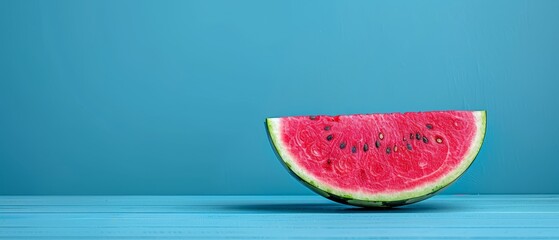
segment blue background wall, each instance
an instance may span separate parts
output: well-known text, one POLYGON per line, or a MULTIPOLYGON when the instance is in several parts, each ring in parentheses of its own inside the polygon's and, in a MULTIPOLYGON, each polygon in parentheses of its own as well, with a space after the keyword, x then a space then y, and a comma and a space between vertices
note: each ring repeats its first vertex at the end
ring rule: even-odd
POLYGON ((269 146, 263 126, 264 117, 306 114, 334 114, 453 109, 488 109, 489 125, 485 144, 473 167, 445 193, 559 193, 559 37, 559 1, 220 1, 0 1, 0 194, 306 194, 310 192, 293 180, 281 166, 269 146))

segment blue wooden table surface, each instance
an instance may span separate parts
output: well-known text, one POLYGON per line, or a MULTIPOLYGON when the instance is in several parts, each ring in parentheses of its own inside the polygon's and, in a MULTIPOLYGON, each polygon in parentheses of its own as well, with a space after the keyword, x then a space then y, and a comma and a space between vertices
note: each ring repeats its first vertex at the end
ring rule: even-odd
POLYGON ((320 239, 335 238, 389 238, 406 239, 411 238, 446 239, 452 238, 531 239, 559 239, 559 195, 440 195, 416 204, 393 209, 375 210, 357 208, 334 203, 317 196, 0 196, 0 239, 142 239, 146 238, 169 239, 209 239, 235 238, 240 239, 297 238, 301 239, 314 238, 320 239))

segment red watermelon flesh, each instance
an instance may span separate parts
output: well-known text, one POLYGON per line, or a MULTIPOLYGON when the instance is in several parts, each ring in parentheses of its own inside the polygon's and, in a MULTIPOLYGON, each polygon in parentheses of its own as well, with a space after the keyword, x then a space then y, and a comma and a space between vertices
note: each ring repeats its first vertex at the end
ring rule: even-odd
POLYGON ((470 165, 480 149, 485 133, 485 111, 436 111, 426 112, 379 114, 363 114, 332 116, 303 116, 276 118, 267 118, 267 125, 270 137, 278 154, 288 169, 301 181, 320 194, 339 202, 362 206, 391 206, 407 204, 427 198, 456 180, 470 165))

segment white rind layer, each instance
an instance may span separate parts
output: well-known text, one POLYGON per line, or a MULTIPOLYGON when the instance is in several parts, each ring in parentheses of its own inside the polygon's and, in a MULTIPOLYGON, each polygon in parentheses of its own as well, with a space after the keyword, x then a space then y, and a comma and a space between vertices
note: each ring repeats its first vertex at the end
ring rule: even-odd
MULTIPOLYGON (((302 168, 296 163, 293 157, 282 143, 283 143, 281 131, 281 118, 268 118, 266 122, 272 143, 281 159, 290 171, 306 183, 328 194, 337 196, 346 199, 350 199, 367 202, 390 202, 411 200, 409 203, 421 200, 449 185, 462 175, 472 163, 477 155, 480 149, 484 139, 486 127, 486 111, 472 111, 476 121, 476 133, 471 143, 468 151, 463 160, 457 167, 446 175, 434 182, 430 182, 412 189, 402 191, 394 192, 368 193, 360 191, 352 191, 338 188, 334 186, 324 183, 302 168)), ((364 205, 367 203, 357 204, 358 205, 364 205)))

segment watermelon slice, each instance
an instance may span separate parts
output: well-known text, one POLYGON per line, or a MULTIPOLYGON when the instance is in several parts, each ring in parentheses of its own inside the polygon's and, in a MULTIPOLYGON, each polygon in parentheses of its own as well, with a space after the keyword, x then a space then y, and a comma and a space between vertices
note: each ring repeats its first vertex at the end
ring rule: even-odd
POLYGON ((390 207, 408 204, 420 201, 432 196, 453 182, 466 171, 477 155, 483 142, 486 126, 486 111, 433 111, 428 112, 393 113, 387 114, 363 114, 332 116, 301 116, 274 118, 266 118, 266 125, 271 142, 281 161, 291 174, 305 185, 322 196, 341 203, 365 207, 390 207))

